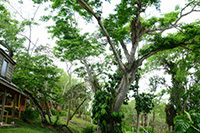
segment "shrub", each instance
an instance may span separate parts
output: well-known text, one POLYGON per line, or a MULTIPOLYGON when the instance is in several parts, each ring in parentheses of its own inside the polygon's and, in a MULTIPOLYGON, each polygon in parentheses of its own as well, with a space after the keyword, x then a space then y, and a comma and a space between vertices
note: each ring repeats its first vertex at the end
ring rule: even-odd
POLYGON ((67 112, 65 111, 61 111, 61 116, 67 116, 67 112))
POLYGON ((82 130, 81 133, 94 133, 95 130, 93 126, 88 126, 82 130))
MULTIPOLYGON (((139 130, 139 132, 143 133, 148 132, 148 133, 152 132, 152 128, 144 127, 140 127, 139 130)), ((134 127, 134 132, 136 132, 136 127, 134 127)), ((156 129, 154 129, 154 133, 157 133, 156 129)))
POLYGON ((33 120, 39 117, 39 112, 37 110, 29 109, 25 109, 27 110, 21 113, 21 117, 24 118, 28 119, 33 120))
POLYGON ((51 110, 52 115, 59 115, 59 112, 56 110, 51 110))
POLYGON ((70 115, 71 117, 74 112, 71 110, 70 111, 70 115))

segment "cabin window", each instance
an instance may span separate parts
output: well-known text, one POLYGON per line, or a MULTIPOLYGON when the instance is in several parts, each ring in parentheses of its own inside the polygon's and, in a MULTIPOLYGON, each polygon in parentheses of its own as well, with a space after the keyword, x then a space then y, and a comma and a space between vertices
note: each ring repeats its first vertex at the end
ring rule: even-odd
POLYGON ((4 60, 3 63, 2 70, 1 71, 1 75, 5 77, 6 75, 6 73, 8 62, 4 60))

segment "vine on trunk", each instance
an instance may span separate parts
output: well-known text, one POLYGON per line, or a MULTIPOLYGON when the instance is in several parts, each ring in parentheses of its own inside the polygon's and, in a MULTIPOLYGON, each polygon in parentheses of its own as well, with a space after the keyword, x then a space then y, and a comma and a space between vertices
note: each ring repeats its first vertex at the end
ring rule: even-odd
POLYGON ((114 103, 114 98, 116 97, 115 90, 115 89, 118 85, 121 78, 121 74, 117 73, 113 74, 114 75, 108 74, 109 79, 112 79, 106 83, 105 84, 105 89, 100 91, 101 90, 96 91, 94 98, 93 104, 93 108, 92 112, 93 114, 92 118, 94 119, 94 123, 99 125, 101 131, 107 133, 107 132, 112 133, 121 133, 122 131, 122 120, 124 116, 125 115, 121 112, 112 112, 112 103, 114 103))

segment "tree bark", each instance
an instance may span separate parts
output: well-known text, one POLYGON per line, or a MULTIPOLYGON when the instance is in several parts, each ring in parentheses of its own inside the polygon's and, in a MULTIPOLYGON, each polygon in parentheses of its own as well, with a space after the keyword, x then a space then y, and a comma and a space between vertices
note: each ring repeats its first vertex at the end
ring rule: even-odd
POLYGON ((49 103, 48 104, 46 100, 45 102, 46 108, 47 113, 50 123, 52 123, 51 118, 50 112, 49 103))
POLYGON ((136 129, 136 133, 139 133, 139 128, 140 122, 139 118, 140 116, 137 112, 137 124, 136 129))
MULTIPOLYGON (((131 82, 132 84, 132 79, 130 82, 129 77, 130 77, 129 75, 131 74, 124 74, 122 78, 121 83, 120 82, 119 86, 116 91, 117 97, 116 96, 115 101, 113 107, 113 111, 118 112, 119 112, 120 109, 125 97, 126 97, 126 95, 130 87, 131 82)), ((134 76, 135 78, 135 75, 134 76)))
POLYGON ((153 118, 152 129, 152 133, 154 133, 155 120, 155 109, 153 109, 153 118))
POLYGON ((83 104, 86 100, 86 97, 76 109, 70 118, 70 120, 71 120, 78 110, 83 104))
POLYGON ((97 81, 95 81, 96 78, 94 74, 92 74, 92 72, 85 58, 83 57, 82 61, 86 68, 86 69, 89 79, 90 84, 92 88, 92 92, 94 93, 98 90, 101 90, 101 88, 97 81))
POLYGON ((145 113, 141 114, 141 124, 143 128, 144 126, 144 114, 145 113))
POLYGON ((1 40, 0 39, 0 44, 6 48, 7 48, 7 49, 9 53, 9 55, 12 59, 13 55, 13 51, 11 47, 5 42, 1 40))
POLYGON ((25 90, 23 92, 25 93, 34 105, 40 114, 42 120, 42 124, 49 124, 45 116, 45 114, 40 104, 32 95, 29 91, 25 90))
POLYGON ((71 100, 69 100, 68 115, 66 127, 67 125, 67 128, 70 120, 70 116, 71 104, 71 100))
POLYGON ((147 127, 147 115, 148 114, 144 113, 144 127, 147 127))
MULTIPOLYGON (((68 70, 67 70, 69 77, 69 84, 70 92, 69 91, 70 95, 69 99, 70 97, 69 101, 68 114, 68 116, 66 125, 68 128, 68 126, 70 119, 70 114, 72 99, 71 101, 72 96, 72 92, 71 79, 72 75, 70 71, 72 66, 72 64, 68 70)), ((67 61, 66 63, 66 68, 67 66, 67 61)))

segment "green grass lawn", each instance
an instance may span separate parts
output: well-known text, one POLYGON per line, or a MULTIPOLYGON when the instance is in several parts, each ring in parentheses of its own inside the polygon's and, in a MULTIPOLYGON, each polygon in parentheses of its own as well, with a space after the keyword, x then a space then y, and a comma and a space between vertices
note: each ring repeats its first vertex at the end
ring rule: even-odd
MULTIPOLYGON (((15 120, 15 123, 19 124, 21 126, 17 127, 4 127, 0 128, 0 133, 58 133, 62 131, 58 129, 49 129, 48 127, 42 128, 40 124, 41 120, 40 118, 37 119, 29 121, 31 124, 24 123, 22 120, 15 120)), ((75 117, 70 121, 69 125, 69 129, 74 133, 81 133, 81 132, 85 127, 90 126, 94 126, 92 127, 96 128, 96 125, 92 124, 91 123, 84 120, 80 118, 75 117)), ((66 117, 60 117, 60 118, 57 124, 66 124, 66 117)), ((54 123, 56 119, 56 116, 53 116, 52 118, 52 122, 54 123)))

